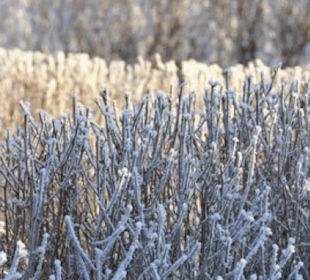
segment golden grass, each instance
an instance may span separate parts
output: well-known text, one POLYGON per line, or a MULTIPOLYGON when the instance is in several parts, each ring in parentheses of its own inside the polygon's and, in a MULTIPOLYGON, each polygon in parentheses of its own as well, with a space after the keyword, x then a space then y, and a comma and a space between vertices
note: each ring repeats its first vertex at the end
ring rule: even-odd
MULTIPOLYGON (((24 100, 30 102, 32 111, 36 114, 40 108, 56 117, 67 112, 71 105, 71 93, 77 93, 81 102, 87 106, 94 105, 94 101, 102 88, 108 88, 111 97, 117 101, 117 105, 121 107, 124 100, 123 96, 125 92, 132 93, 132 99, 137 102, 147 91, 160 90, 169 93, 172 87, 172 94, 176 94, 181 79, 187 82, 186 92, 194 91, 198 92, 198 104, 202 101, 203 91, 210 80, 218 81, 224 84, 223 70, 217 65, 209 65, 192 60, 184 61, 177 66, 175 61, 163 62, 159 55, 155 55, 149 62, 139 57, 134 65, 130 65, 123 61, 113 61, 108 64, 104 59, 97 57, 90 57, 85 53, 65 55, 62 51, 54 56, 38 52, 21 51, 17 49, 9 50, 0 48, 0 97, 2 101, 2 107, 0 113, 0 118, 4 127, 13 127, 21 123, 22 115, 17 108, 19 100, 24 100)), ((254 81, 259 81, 262 70, 266 78, 270 77, 273 70, 257 60, 247 66, 237 65, 231 67, 231 89, 240 91, 245 77, 251 73, 254 81)), ((309 73, 300 67, 281 69, 277 77, 277 82, 285 79, 289 82, 290 78, 305 79, 309 73)))

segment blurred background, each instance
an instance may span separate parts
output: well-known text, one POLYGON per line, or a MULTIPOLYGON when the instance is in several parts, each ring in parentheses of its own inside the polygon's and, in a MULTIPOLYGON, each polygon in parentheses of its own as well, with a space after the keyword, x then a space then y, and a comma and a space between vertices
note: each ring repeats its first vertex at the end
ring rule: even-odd
POLYGON ((0 0, 0 47, 9 48, 20 48, 26 50, 37 50, 54 54, 58 51, 71 52, 87 52, 91 56, 99 56, 108 61, 115 59, 122 59, 129 63, 135 62, 138 55, 147 58, 158 52, 164 60, 173 60, 177 62, 191 58, 207 63, 217 63, 223 67, 237 63, 247 63, 255 58, 259 58, 268 65, 282 61, 284 66, 307 65, 310 57, 310 0, 193 0, 31 0, 0 0))

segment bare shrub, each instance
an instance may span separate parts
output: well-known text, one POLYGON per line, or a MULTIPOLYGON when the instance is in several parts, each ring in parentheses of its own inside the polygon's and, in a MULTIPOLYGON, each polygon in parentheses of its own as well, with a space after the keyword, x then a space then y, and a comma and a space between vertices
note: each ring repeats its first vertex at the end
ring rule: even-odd
POLYGON ((304 82, 275 86, 275 76, 270 80, 263 79, 257 84, 252 82, 250 76, 245 80, 242 92, 231 91, 228 78, 225 86, 212 81, 204 92, 204 107, 198 111, 194 94, 186 95, 183 83, 176 100, 168 94, 160 93, 145 96, 139 104, 134 104, 125 96, 125 108, 121 114, 110 105, 109 97, 105 89, 96 101, 97 109, 103 116, 103 122, 97 123, 92 119, 90 109, 78 104, 74 96, 72 113, 50 121, 44 112, 40 112, 40 122, 35 121, 25 104, 21 103, 24 113, 24 126, 15 133, 8 133, 1 146, 0 158, 2 227, 0 240, 2 275, 6 279, 224 279, 309 279, 309 273, 309 208, 310 204, 309 147, 310 132, 309 121, 309 84, 304 82))

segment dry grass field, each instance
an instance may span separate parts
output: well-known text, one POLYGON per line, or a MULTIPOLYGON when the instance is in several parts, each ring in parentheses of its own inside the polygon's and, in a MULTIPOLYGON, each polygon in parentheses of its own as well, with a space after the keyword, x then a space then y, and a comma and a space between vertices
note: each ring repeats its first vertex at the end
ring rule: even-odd
MULTIPOLYGON (((135 64, 128 64, 123 61, 113 61, 109 63, 98 57, 90 58, 88 54, 72 54, 66 55, 60 51, 56 56, 35 52, 27 52, 19 50, 6 50, 0 48, 0 100, 2 100, 2 109, 0 113, 0 119, 4 127, 16 127, 20 122, 22 115, 18 108, 19 100, 31 103, 31 108, 36 116, 41 109, 54 116, 60 116, 71 108, 71 99, 73 93, 77 94, 81 102, 86 106, 93 106, 94 100, 103 88, 107 89, 119 108, 123 108, 124 102, 124 94, 128 93, 133 101, 138 102, 149 91, 154 93, 158 90, 163 92, 172 94, 172 98, 176 98, 180 82, 186 82, 185 93, 197 92, 197 98, 198 108, 203 102, 203 92, 210 81, 217 81, 225 85, 227 76, 227 69, 223 69, 216 65, 208 65, 193 60, 183 61, 177 65, 174 61, 163 62, 159 55, 154 55, 150 61, 139 58, 135 64)), ((263 64, 259 59, 244 66, 240 64, 229 68, 230 90, 241 91, 244 85, 244 80, 248 75, 252 75, 252 82, 257 83, 261 80, 262 72, 266 79, 270 79, 274 70, 263 64)), ((309 79, 309 71, 300 67, 278 69, 275 83, 278 85, 283 81, 289 82, 293 79, 304 80, 309 79)))

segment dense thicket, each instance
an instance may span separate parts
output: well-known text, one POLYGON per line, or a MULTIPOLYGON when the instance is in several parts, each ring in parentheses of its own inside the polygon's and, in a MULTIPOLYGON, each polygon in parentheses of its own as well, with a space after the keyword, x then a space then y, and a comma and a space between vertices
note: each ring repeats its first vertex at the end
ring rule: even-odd
POLYGON ((181 84, 177 98, 160 92, 154 95, 146 95, 139 104, 133 104, 126 95, 124 112, 120 112, 113 107, 105 89, 96 101, 97 107, 93 111, 78 104, 74 96, 72 113, 50 121, 44 112, 40 112, 40 122, 35 121, 25 104, 21 102, 24 113, 24 125, 14 134, 8 133, 1 145, 0 161, 2 229, 0 239, 2 274, 7 279, 125 279, 309 279, 310 239, 310 168, 309 83, 295 81, 275 87, 275 77, 254 84, 249 76, 244 82, 243 91, 232 92, 227 74, 226 84, 210 82, 204 93, 204 106, 198 110, 195 106, 196 98, 194 94, 184 95, 185 84, 181 84), (103 114, 103 122, 97 124, 91 116, 103 114))
POLYGON ((310 51, 309 41, 310 37, 310 2, 306 0, 233 0, 197 0, 193 1, 183 0, 43 0, 1 0, 0 5, 0 46, 8 48, 16 47, 29 50, 37 50, 54 53, 60 50, 67 52, 86 52, 92 55, 97 55, 109 60, 114 59, 120 59, 133 63, 139 54, 147 58, 157 52, 161 54, 165 60, 174 60, 179 62, 186 59, 192 58, 209 63, 217 63, 224 67, 238 63, 246 63, 258 58, 269 64, 281 61, 286 65, 303 65, 308 63, 310 51))

